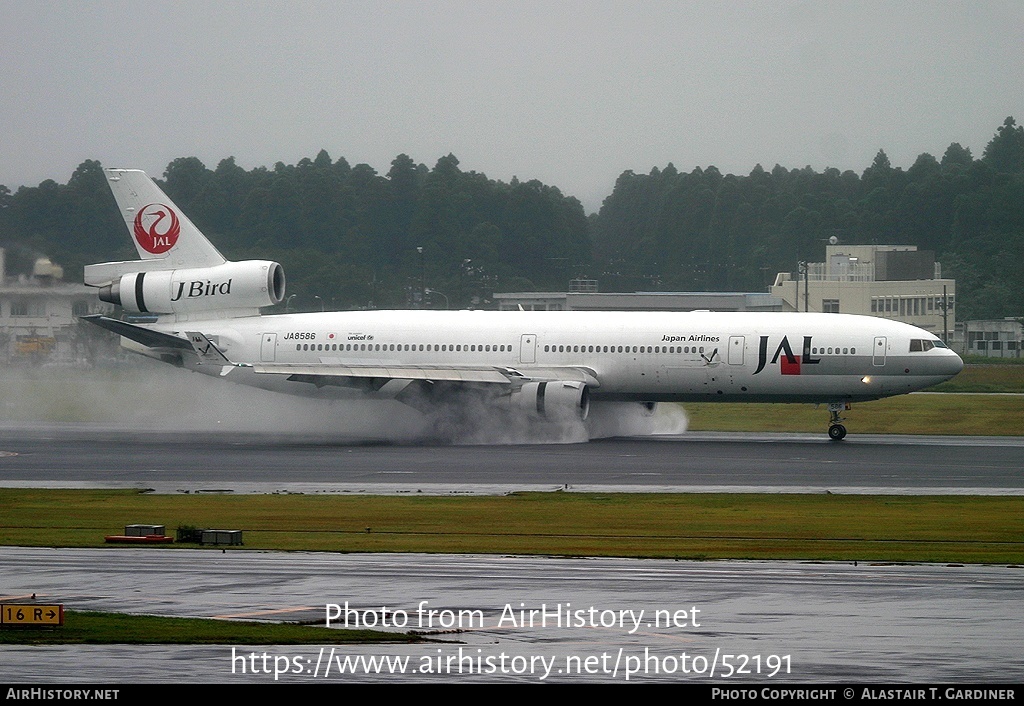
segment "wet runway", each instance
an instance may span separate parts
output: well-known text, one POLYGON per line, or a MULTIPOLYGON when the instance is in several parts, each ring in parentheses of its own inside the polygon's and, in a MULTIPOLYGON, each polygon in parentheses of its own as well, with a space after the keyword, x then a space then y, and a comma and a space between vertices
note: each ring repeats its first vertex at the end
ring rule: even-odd
POLYGON ((740 684, 755 682, 992 683, 1020 682, 1024 673, 1019 657, 1024 646, 1024 620, 1018 608, 1024 598, 1023 568, 771 562, 683 562, 648 560, 474 556, 294 554, 178 550, 52 550, 0 548, 0 594, 7 597, 37 593, 40 600, 65 602, 69 607, 176 615, 278 620, 323 618, 328 604, 349 605, 351 620, 406 622, 406 628, 423 629, 444 642, 411 646, 319 647, 127 647, 3 648, 5 677, 38 682, 120 682, 129 659, 133 682, 273 682, 278 682, 425 681, 709 681, 740 684), (395 662, 369 662, 387 656, 395 662))
MULTIPOLYGON (((346 603, 364 617, 406 615, 406 628, 444 628, 443 643, 408 647, 280 648, 89 646, 1 649, 5 677, 28 682, 263 682, 278 681, 625 681, 712 680, 719 682, 1020 682, 1024 674, 1019 658, 1024 646, 1024 568, 975 566, 886 566, 783 562, 696 562, 526 557, 308 554, 129 549, 71 550, 0 548, 0 599, 37 596, 72 608, 231 618, 306 620, 323 617, 326 605, 346 603), (520 625, 518 610, 547 611, 547 624, 520 625), (452 633, 443 618, 461 612, 478 621, 452 633), (571 611, 578 624, 556 625, 550 612, 571 611), (421 609, 437 611, 437 625, 421 625, 421 609), (661 624, 684 615, 687 624, 661 624)), ((560 445, 456 446, 369 444, 313 437, 223 433, 132 432, 94 425, 0 426, 0 486, 151 487, 161 491, 314 492, 503 492, 521 488, 585 490, 771 490, 777 492, 1024 493, 1024 441, 1016 439, 852 435, 838 445, 819 435, 694 433, 560 445)))
POLYGON ((1024 437, 930 437, 851 434, 842 444, 829 441, 825 435, 705 433, 598 440, 583 444, 547 444, 492 446, 405 445, 356 443, 313 437, 231 433, 130 432, 91 425, 57 425, 34 427, 7 425, 0 428, 0 485, 37 484, 154 487, 163 492, 211 489, 263 492, 288 488, 302 492, 333 490, 382 492, 405 489, 499 492, 522 487, 540 488, 660 490, 741 490, 1015 494, 1024 493, 1024 437))

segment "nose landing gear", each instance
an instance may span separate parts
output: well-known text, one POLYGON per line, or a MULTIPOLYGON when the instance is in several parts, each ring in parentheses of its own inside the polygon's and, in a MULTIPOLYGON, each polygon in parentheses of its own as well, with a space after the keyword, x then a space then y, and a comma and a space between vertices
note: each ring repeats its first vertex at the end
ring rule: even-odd
POLYGON ((830 415, 828 434, 833 441, 842 441, 848 433, 842 422, 845 420, 840 416, 840 411, 851 409, 848 403, 828 403, 830 415))

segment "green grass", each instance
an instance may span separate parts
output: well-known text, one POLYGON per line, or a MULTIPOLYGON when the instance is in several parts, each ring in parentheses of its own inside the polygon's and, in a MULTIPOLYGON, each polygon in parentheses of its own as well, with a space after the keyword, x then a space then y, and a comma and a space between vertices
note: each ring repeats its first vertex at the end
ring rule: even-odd
MULTIPOLYGON (((376 552, 497 553, 635 557, 1024 563, 1024 497, 687 494, 622 494, 520 493, 499 497, 284 495, 252 496, 143 495, 132 491, 0 489, 0 543, 9 545, 103 547, 103 534, 120 533, 124 524, 139 522, 243 529, 246 549, 376 552)), ((133 551, 112 545, 109 551, 133 551)))
MULTIPOLYGON (((921 394, 907 395, 853 405, 852 410, 842 413, 851 436, 861 433, 1018 436, 1024 434, 1024 397, 974 394, 921 394)), ((743 431, 808 432, 825 434, 829 417, 827 407, 804 404, 756 404, 688 403, 684 407, 689 417, 689 429, 695 431, 743 431)))
POLYGON ((1024 363, 1024 359, 1009 359, 1013 363, 995 364, 967 364, 961 373, 954 378, 931 388, 930 391, 941 392, 1013 393, 1024 393, 1024 363))
POLYGON ((423 639, 411 634, 364 630, 330 629, 320 626, 229 621, 65 610, 65 626, 46 629, 16 629, 0 630, 0 645, 21 644, 45 645, 50 644, 181 644, 280 645, 392 643, 419 642, 423 639))
POLYGON ((962 358, 967 365, 983 365, 990 366, 1013 365, 1024 365, 1024 357, 992 357, 976 355, 963 355, 962 358))

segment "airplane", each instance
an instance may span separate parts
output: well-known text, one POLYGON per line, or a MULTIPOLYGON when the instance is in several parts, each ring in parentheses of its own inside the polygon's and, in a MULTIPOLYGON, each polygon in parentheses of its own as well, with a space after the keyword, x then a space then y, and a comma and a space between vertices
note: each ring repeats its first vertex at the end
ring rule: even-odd
POLYGON ((592 401, 633 401, 650 415, 659 402, 802 402, 828 405, 828 437, 838 442, 848 434, 840 414, 852 404, 912 392, 954 377, 964 362, 936 336, 912 325, 880 318, 849 314, 707 312, 448 311, 426 310, 356 311, 260 315, 262 309, 285 301, 285 275, 280 263, 258 260, 229 262, 148 176, 140 170, 106 169, 104 173, 141 259, 86 265, 84 283, 99 288, 98 299, 117 305, 133 322, 98 314, 82 318, 121 336, 123 347, 173 365, 247 385, 299 395, 364 396, 397 400, 419 409, 462 394, 479 394, 495 405, 541 419, 586 418, 592 401))

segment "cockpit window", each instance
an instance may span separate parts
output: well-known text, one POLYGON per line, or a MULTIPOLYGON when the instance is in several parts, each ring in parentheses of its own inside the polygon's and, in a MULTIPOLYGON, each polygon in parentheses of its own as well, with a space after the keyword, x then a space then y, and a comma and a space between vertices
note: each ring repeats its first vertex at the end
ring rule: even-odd
POLYGON ((918 339, 911 339, 910 344, 910 352, 921 352, 928 351, 937 346, 942 347, 946 347, 941 341, 937 341, 918 339))

